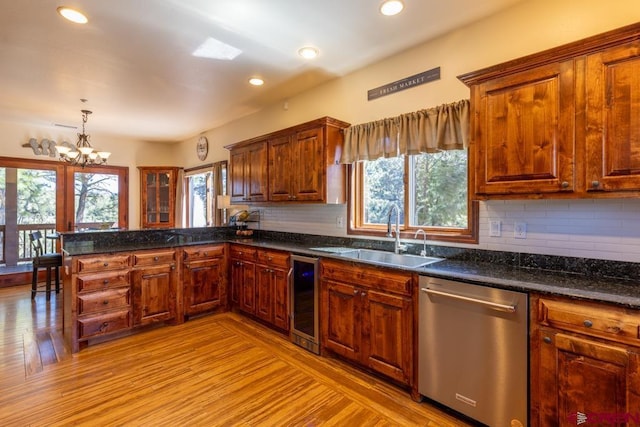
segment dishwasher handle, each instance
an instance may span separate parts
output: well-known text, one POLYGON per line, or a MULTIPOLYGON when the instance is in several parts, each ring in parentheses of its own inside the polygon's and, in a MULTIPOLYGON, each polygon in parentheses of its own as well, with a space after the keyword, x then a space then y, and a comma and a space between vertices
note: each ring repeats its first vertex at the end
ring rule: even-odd
POLYGON ((428 294, 446 297, 467 302, 483 305, 495 310, 507 312, 512 313, 516 312, 516 306, 514 305, 502 304, 484 300, 440 291, 435 290, 426 288, 421 288, 421 291, 428 294))

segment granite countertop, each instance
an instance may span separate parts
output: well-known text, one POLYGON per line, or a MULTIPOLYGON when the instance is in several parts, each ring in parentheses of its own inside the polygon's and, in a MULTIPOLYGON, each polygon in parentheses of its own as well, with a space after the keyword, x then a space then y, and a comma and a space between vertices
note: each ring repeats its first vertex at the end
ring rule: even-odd
POLYGON ((119 238, 123 235, 114 235, 103 242, 70 241, 64 245, 65 254, 74 256, 91 254, 179 247, 195 245, 223 243, 227 242, 291 252, 296 254, 368 264, 383 268, 394 268, 429 276, 453 280, 459 280, 480 285, 525 292, 535 292, 578 299, 607 302, 640 310, 640 275, 636 275, 633 269, 626 274, 626 278, 613 278, 598 274, 584 274, 570 273, 542 268, 523 267, 511 265, 507 262, 489 262, 468 258, 460 259, 454 254, 445 254, 446 260, 418 268, 388 266, 362 260, 355 260, 341 256, 337 253, 330 253, 311 249, 316 247, 337 246, 349 246, 347 242, 326 242, 320 237, 311 241, 302 239, 238 238, 231 234, 183 233, 174 231, 153 240, 140 238, 145 233, 126 232, 130 240, 119 238))

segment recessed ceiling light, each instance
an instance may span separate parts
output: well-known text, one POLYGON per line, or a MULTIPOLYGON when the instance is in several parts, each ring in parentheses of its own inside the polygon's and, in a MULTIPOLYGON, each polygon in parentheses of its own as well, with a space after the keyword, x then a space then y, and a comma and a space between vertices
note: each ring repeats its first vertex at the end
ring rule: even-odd
POLYGON ((317 48, 309 46, 307 46, 298 50, 298 54, 302 57, 306 59, 311 59, 316 58, 319 52, 317 48))
POLYGON ((380 6, 380 11, 383 15, 387 16, 391 16, 395 15, 399 13, 403 10, 404 6, 403 2, 400 0, 387 0, 382 2, 380 6))
POLYGON ((68 20, 75 23, 82 24, 86 24, 88 21, 87 17, 79 11, 65 6, 61 6, 57 8, 57 12, 63 17, 68 20))
POLYGON ((211 37, 210 37, 204 42, 193 52, 193 56, 213 59, 228 60, 232 60, 242 53, 242 51, 232 46, 211 37))
POLYGON ((249 79, 249 83, 252 85, 256 86, 260 86, 264 84, 264 80, 261 78, 257 77, 253 77, 249 79))

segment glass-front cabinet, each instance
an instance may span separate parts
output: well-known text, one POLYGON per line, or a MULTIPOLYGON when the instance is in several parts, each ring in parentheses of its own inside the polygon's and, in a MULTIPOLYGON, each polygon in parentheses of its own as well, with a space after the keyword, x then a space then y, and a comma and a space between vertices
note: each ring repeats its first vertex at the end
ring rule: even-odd
POLYGON ((141 228, 173 228, 175 225, 175 211, 176 189, 177 177, 179 168, 173 167, 139 167, 141 188, 140 194, 141 196, 141 228))

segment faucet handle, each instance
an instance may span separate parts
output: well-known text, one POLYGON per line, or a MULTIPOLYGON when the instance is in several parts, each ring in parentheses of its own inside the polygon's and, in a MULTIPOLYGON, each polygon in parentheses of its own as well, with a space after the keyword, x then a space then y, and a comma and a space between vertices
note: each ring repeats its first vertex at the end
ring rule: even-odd
POLYGON ((398 252, 406 252, 407 250, 407 245, 405 244, 398 244, 398 252))

